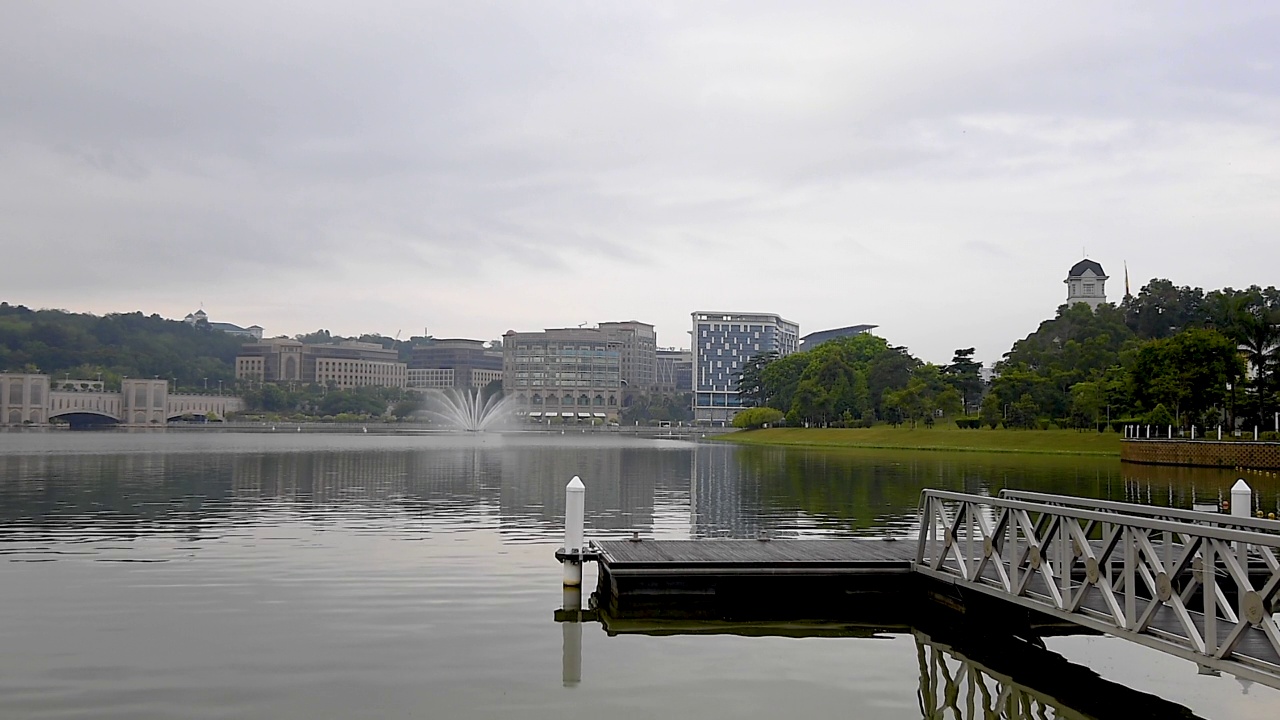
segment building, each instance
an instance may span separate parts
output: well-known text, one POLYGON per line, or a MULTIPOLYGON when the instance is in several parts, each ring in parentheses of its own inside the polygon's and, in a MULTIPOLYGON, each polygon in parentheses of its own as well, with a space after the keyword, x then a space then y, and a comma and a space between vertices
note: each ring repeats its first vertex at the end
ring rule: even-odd
POLYGON ((756 355, 770 351, 784 357, 798 350, 799 325, 774 314, 712 311, 699 311, 692 314, 692 361, 694 397, 693 408, 695 422, 719 426, 727 426, 741 407, 737 384, 744 363, 756 355))
POLYGON ((638 396, 657 393, 656 370, 656 333, 653 325, 636 321, 599 323, 598 329, 620 342, 621 380, 624 388, 622 401, 623 407, 629 406, 638 396))
POLYGON ((624 342, 616 335, 597 328, 563 328, 532 332, 508 331, 503 338, 503 389, 506 396, 514 399, 518 413, 524 413, 530 420, 565 422, 617 421, 623 394, 621 363, 624 342))
POLYGON ((1101 304, 1106 303, 1105 282, 1108 278, 1100 264, 1093 260, 1085 259, 1072 266, 1064 283, 1068 285, 1068 293, 1067 304, 1085 303, 1095 310, 1101 304))
POLYGON ((475 389, 483 388, 493 381, 502 379, 503 355, 501 350, 488 348, 483 341, 467 339, 439 339, 429 338, 425 344, 414 347, 408 367, 408 388, 442 388, 475 389))
POLYGON ((368 386, 405 387, 407 383, 407 365, 399 361, 397 352, 375 343, 349 341, 327 344, 308 345, 288 338, 271 338, 258 343, 244 344, 236 360, 236 378, 264 382, 294 382, 306 384, 332 385, 344 389, 368 386))
POLYGON ((263 335, 263 328, 257 325, 253 325, 246 328, 229 323, 215 322, 210 322, 206 313, 201 309, 184 317, 184 322, 194 326, 204 326, 232 335, 261 340, 263 335))
POLYGON ((861 324, 835 329, 815 332, 805 336, 800 341, 800 350, 805 351, 810 350, 821 344, 835 339, 863 334, 869 334, 871 330, 877 328, 877 325, 867 324, 861 324))
POLYGON ((655 354, 655 382, 658 394, 670 395, 692 392, 692 351, 687 349, 665 348, 658 348, 655 354))

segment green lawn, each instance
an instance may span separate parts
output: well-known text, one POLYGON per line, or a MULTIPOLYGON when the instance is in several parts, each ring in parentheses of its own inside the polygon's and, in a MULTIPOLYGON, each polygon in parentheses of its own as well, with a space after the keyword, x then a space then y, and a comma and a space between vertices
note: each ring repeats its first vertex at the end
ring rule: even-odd
POLYGON ((822 447, 849 447, 899 449, 1089 455, 1118 457, 1120 453, 1121 433, 1080 432, 1073 430, 960 430, 953 427, 920 428, 892 427, 887 425, 870 428, 832 429, 779 428, 737 432, 720 436, 718 440, 747 444, 822 447))

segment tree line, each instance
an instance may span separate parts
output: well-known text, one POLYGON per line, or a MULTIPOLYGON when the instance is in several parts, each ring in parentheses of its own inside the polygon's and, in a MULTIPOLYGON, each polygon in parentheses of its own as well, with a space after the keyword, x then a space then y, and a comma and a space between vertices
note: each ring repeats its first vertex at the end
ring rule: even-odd
POLYGON ((878 422, 929 424, 939 417, 955 417, 960 425, 1020 428, 1117 426, 1123 423, 1204 427, 1270 426, 1280 400, 1280 291, 1273 287, 1206 291, 1155 279, 1118 305, 1102 304, 1095 310, 1082 303, 1062 306, 1034 332, 1016 342, 994 367, 994 380, 984 384, 972 348, 958 349, 948 365, 926 363, 879 337, 862 335, 834 340, 807 351, 781 357, 769 352, 746 362, 738 381, 743 404, 751 408, 768 408, 774 412, 745 412, 740 427, 783 421, 792 426, 861 427, 878 422))

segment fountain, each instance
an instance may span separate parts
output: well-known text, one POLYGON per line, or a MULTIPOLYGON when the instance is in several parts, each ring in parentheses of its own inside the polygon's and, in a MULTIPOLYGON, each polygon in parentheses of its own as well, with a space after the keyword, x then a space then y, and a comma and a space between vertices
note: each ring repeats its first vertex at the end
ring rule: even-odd
POLYGON ((479 390, 458 390, 453 388, 446 390, 433 390, 428 393, 424 413, 457 429, 469 432, 480 432, 488 430, 506 421, 511 415, 511 398, 504 397, 499 393, 494 393, 485 398, 479 390))

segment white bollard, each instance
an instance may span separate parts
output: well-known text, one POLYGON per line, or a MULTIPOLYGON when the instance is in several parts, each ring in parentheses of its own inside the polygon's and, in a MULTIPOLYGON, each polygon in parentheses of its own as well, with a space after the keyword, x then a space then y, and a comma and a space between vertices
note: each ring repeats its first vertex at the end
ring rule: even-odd
MULTIPOLYGON (((1233 517, 1249 518, 1251 510, 1252 491, 1249 485, 1241 477, 1232 487, 1230 493, 1230 510, 1233 517)), ((1237 540, 1236 544, 1237 556, 1241 567, 1247 570, 1247 545, 1237 540)))
POLYGON ((1221 425, 1217 425, 1217 440, 1221 442, 1222 436, 1222 430, 1221 425))
MULTIPOLYGON (((565 539, 564 550, 567 555, 580 554, 582 550, 585 518, 585 487, 579 477, 575 476, 568 484, 566 490, 565 519, 565 539)), ((563 562, 564 572, 563 584, 567 586, 580 586, 582 579, 582 564, 580 559, 567 559, 563 562)))
POLYGON ((1190 439, 1194 440, 1196 436, 1195 433, 1195 429, 1196 431, 1195 425, 1191 425, 1190 432, 1191 432, 1190 439))

